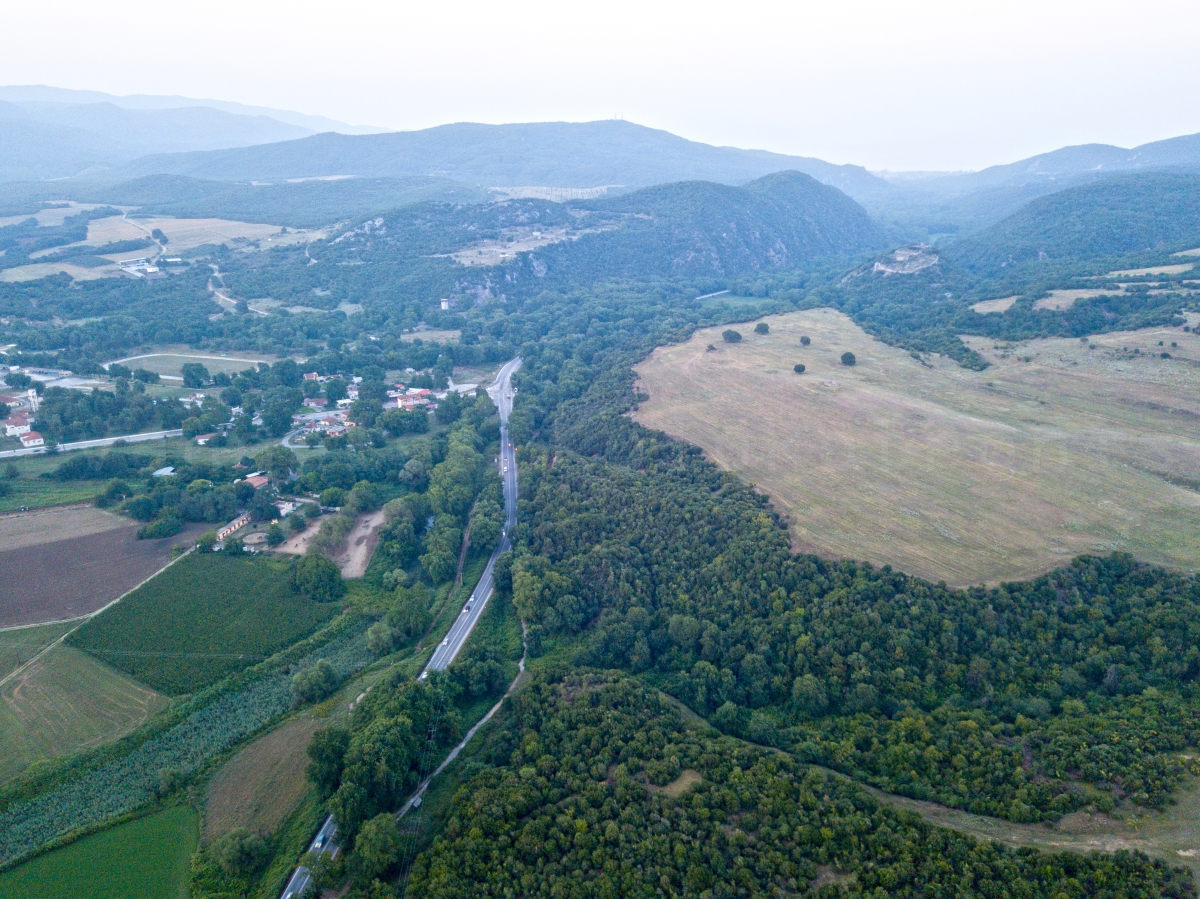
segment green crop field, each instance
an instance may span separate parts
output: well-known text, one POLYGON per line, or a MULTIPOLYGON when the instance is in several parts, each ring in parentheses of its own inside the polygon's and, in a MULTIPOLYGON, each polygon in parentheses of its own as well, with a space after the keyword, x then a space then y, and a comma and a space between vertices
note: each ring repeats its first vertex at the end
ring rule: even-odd
MULTIPOLYGON (((165 697, 84 653, 61 644, 8 678, 0 692, 0 781, 16 776, 31 764, 109 742, 126 735, 167 704, 165 697)), ((48 628, 30 629, 42 632, 48 628)))
POLYGON ((7 899, 182 899, 186 897, 190 859, 196 847, 198 836, 197 814, 188 805, 180 805, 89 836, 25 863, 0 876, 0 895, 7 899))
POLYGON ((72 628, 75 624, 68 622, 60 622, 51 624, 12 628, 0 631, 0 678, 6 678, 17 668, 72 628))
POLYGON ((258 557, 237 558, 219 554, 194 554, 182 560, 79 629, 67 641, 161 691, 174 695, 191 692, 255 663, 312 632, 335 612, 334 606, 312 602, 292 592, 285 563, 258 557))
POLYGON ((755 334, 753 322, 736 326, 744 340, 728 344, 718 328, 698 330, 689 342, 660 348, 636 368, 649 400, 640 404, 636 421, 700 445, 711 460, 761 487, 789 517, 796 549, 890 564, 921 577, 961 585, 1024 578, 1053 569, 1076 554, 1122 550, 1150 562, 1192 569, 1200 552, 1200 336, 1165 327, 1097 335, 1087 340, 1041 339, 1010 346, 975 337, 967 340, 991 365, 984 371, 965 370, 943 356, 920 360, 870 337, 842 313, 824 309, 767 317, 769 334, 755 334), (839 361, 846 350, 858 357, 853 367, 839 361))

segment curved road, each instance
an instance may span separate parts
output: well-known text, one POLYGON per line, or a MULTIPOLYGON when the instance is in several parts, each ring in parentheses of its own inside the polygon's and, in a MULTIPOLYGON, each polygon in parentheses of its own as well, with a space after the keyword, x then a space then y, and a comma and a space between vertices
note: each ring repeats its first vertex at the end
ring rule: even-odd
MULTIPOLYGON (((494 592, 493 572, 496 559, 511 547, 508 532, 516 523, 517 495, 517 471, 515 451, 508 437, 508 419, 512 409, 514 391, 511 385, 511 377, 519 369, 522 360, 518 356, 504 365, 487 391, 497 406, 500 418, 500 466, 503 483, 506 519, 501 540, 493 552, 482 576, 466 605, 420 675, 423 680, 431 670, 443 670, 451 664, 466 642, 494 592)), ((336 854, 341 847, 336 838, 337 830, 333 817, 329 814, 307 850, 312 852, 336 854)), ((308 869, 302 865, 295 870, 280 899, 294 899, 302 894, 312 881, 308 869)), ((461 745, 452 751, 455 756, 483 721, 471 730, 461 745)), ((441 766, 422 784, 417 796, 446 763, 441 766)), ((403 811, 407 811, 414 800, 410 799, 403 811)), ((489 719, 499 704, 483 720, 489 719)))

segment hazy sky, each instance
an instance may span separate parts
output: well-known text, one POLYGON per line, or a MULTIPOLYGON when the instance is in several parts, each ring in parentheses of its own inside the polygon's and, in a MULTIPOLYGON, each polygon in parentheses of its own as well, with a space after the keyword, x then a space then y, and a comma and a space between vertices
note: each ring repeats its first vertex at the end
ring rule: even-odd
POLYGON ((410 129, 457 121, 502 122, 623 118, 702 141, 806 155, 882 169, 966 169, 1006 162, 1071 143, 1104 142, 1126 146, 1200 130, 1200 3, 1181 0, 948 2, 676 2, 517 2, 430 0, 421 3, 344 0, 320 3, 207 0, 203 2, 6 2, 0 34, 0 83, 50 85, 127 93, 185 94, 316 113, 355 123, 410 129))

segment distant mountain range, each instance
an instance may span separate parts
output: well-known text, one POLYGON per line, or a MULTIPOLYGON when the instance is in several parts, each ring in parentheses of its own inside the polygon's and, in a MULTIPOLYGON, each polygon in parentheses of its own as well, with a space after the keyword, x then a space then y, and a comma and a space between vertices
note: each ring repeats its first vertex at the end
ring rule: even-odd
POLYGON ((1129 173, 1157 171, 1200 172, 1200 135, 1184 136, 1127 149, 1099 144, 1070 147, 972 173, 871 173, 862 167, 764 151, 712 146, 624 121, 495 125, 458 123, 417 131, 378 133, 320 117, 217 101, 140 95, 128 97, 36 86, 0 88, 0 183, 0 207, 12 206, 14 197, 43 197, 43 187, 11 183, 55 181, 61 199, 97 195, 100 185, 136 181, 135 192, 145 207, 182 210, 201 201, 215 210, 220 195, 250 215, 255 209, 279 208, 289 195, 304 196, 303 220, 319 215, 348 216, 375 209, 389 198, 482 199, 487 187, 604 188, 612 195, 666 183, 698 180, 738 186, 780 171, 799 171, 850 196, 864 207, 896 242, 964 237, 983 231, 1043 195, 1129 173), (250 185, 338 177, 359 181, 311 191, 282 191, 265 207, 250 185), (199 182, 232 182, 243 186, 227 189, 199 182))

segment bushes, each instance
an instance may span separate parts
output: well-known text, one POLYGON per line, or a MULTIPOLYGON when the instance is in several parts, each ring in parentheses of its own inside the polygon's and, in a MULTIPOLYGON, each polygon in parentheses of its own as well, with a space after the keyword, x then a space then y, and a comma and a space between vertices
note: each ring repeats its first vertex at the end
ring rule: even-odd
POLYGON ((184 522, 178 517, 171 515, 167 515, 141 527, 137 532, 137 539, 163 539, 180 533, 184 528, 184 522))
POLYGON ((728 343, 734 343, 742 341, 742 335, 738 331, 731 329, 727 329, 722 332, 723 340, 728 343))
POLYGON ((843 353, 840 357, 841 364, 845 366, 854 366, 856 363, 856 356, 851 352, 848 351, 843 353))

